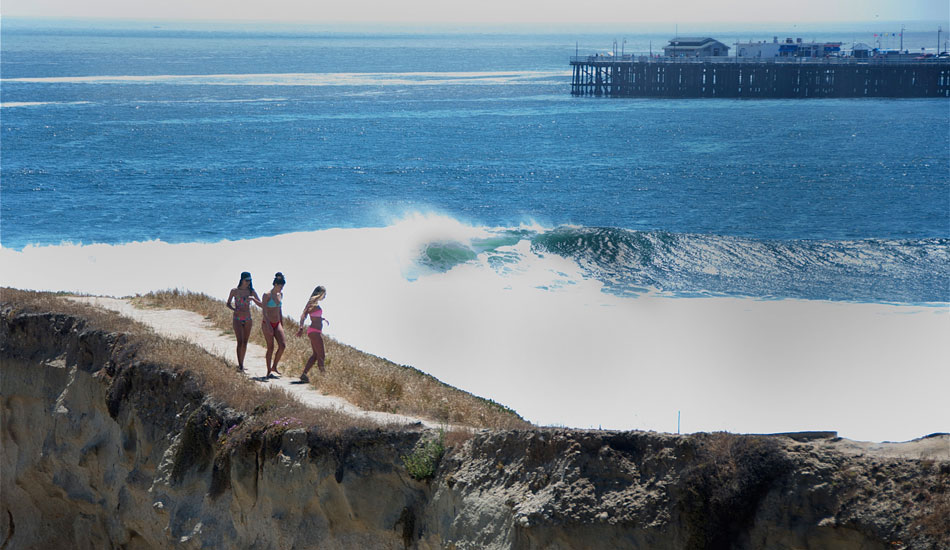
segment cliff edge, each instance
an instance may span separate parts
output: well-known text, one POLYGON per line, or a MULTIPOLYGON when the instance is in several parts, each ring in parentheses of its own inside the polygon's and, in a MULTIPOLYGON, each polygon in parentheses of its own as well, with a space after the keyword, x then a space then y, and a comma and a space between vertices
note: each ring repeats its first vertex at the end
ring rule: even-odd
POLYGON ((644 548, 659 549, 744 548, 929 549, 950 547, 950 450, 950 435, 936 434, 896 456, 845 441, 720 433, 686 435, 546 429, 480 432, 450 443, 431 476, 420 481, 410 473, 404 461, 434 438, 431 431, 362 426, 333 431, 319 425, 242 430, 249 417, 204 390, 195 375, 141 358, 134 335, 99 328, 81 315, 32 310, 6 301, 0 304, 0 395, 2 403, 2 476, 0 480, 0 549, 51 548, 349 548, 422 549, 644 548))

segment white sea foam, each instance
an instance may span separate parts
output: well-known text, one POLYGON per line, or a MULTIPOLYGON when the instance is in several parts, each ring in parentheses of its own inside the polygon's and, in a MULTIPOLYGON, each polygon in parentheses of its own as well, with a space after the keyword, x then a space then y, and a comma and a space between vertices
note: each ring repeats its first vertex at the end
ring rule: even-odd
POLYGON ((225 99, 215 98, 207 98, 179 100, 164 99, 160 100, 139 100, 131 102, 134 104, 141 104, 145 105, 152 104, 199 104, 220 103, 224 104, 241 103, 280 103, 289 101, 289 98, 273 97, 263 97, 261 98, 225 99))
POLYGON ((524 84, 564 84, 556 78, 570 76, 569 71, 485 71, 477 72, 329 73, 222 74, 202 75, 108 75, 12 78, 0 79, 0 82, 102 84, 159 84, 283 86, 390 86, 524 84))
POLYGON ((73 101, 71 102, 6 102, 0 103, 0 108, 34 107, 38 106, 61 105, 78 105, 89 104, 92 102, 84 101, 73 101))
POLYGON ((286 274, 285 315, 297 316, 312 288, 319 283, 329 288, 324 310, 331 321, 327 334, 356 347, 423 370, 451 384, 509 405, 536 423, 574 426, 675 431, 677 411, 682 411, 683 431, 716 430, 759 432, 832 429, 846 437, 868 440, 905 440, 950 428, 945 392, 950 382, 950 351, 944 343, 950 328, 950 310, 945 304, 929 307, 791 300, 771 301, 725 298, 618 297, 606 293, 572 261, 553 254, 537 255, 526 241, 487 252, 444 272, 420 270, 417 258, 433 240, 469 245, 494 233, 493 229, 470 226, 445 216, 415 214, 382 228, 336 229, 238 241, 178 244, 158 242, 28 247, 20 251, 0 248, 3 285, 21 288, 76 291, 120 296, 167 288, 188 289, 224 298, 243 270, 252 271, 258 292, 266 291, 275 271, 286 274))

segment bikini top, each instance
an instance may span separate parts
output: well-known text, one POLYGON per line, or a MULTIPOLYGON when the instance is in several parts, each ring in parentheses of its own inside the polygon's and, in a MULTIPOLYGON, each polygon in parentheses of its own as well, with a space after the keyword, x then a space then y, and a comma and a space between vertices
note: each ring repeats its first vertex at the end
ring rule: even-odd
POLYGON ((275 302, 273 296, 270 296, 266 305, 269 307, 279 307, 280 303, 275 302))
POLYGON ((310 311, 309 315, 311 319, 316 319, 322 317, 322 309, 318 304, 314 310, 310 311))
POLYGON ((236 295, 234 300, 235 304, 235 309, 249 309, 249 304, 248 304, 250 296, 244 296, 236 295))

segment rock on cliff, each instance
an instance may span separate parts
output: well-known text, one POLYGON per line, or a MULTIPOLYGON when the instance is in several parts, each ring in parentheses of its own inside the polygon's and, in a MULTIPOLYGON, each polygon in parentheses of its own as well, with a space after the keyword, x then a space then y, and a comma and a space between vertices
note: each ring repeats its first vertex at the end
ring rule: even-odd
POLYGON ((426 436, 418 432, 354 429, 333 433, 316 426, 231 437, 228 431, 244 420, 225 404, 207 395, 189 374, 139 359, 131 336, 96 329, 79 316, 21 310, 4 303, 0 312, 2 431, 0 548, 341 548, 457 548, 639 548, 662 549, 743 548, 929 549, 950 547, 950 462, 944 457, 893 458, 841 451, 831 442, 798 441, 785 437, 741 436, 723 433, 690 435, 541 429, 509 432, 480 432, 447 451, 430 480, 419 481, 410 476, 401 460, 426 436))

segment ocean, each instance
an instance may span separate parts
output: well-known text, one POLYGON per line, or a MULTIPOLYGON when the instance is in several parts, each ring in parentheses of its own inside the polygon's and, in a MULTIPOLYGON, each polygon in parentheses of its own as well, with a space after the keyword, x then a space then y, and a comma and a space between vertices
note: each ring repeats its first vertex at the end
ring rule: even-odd
MULTIPOLYGON (((314 285, 326 285, 330 336, 358 348, 423 370, 459 388, 503 402, 537 424, 626 429, 761 432, 829 429, 857 439, 902 440, 950 429, 944 393, 950 378, 950 131, 950 103, 945 99, 681 100, 575 98, 570 95, 569 56, 622 49, 627 53, 659 50, 671 35, 653 30, 626 36, 592 30, 306 27, 102 21, 3 20, 0 24, 0 254, 3 286, 123 295, 177 287, 225 298, 243 270, 251 271, 262 293, 277 270, 287 277, 285 314, 296 316, 314 285)), ((725 43, 784 35, 872 44, 876 29, 720 32, 714 36, 725 43)), ((935 31, 905 31, 905 49, 934 48, 935 31)))

